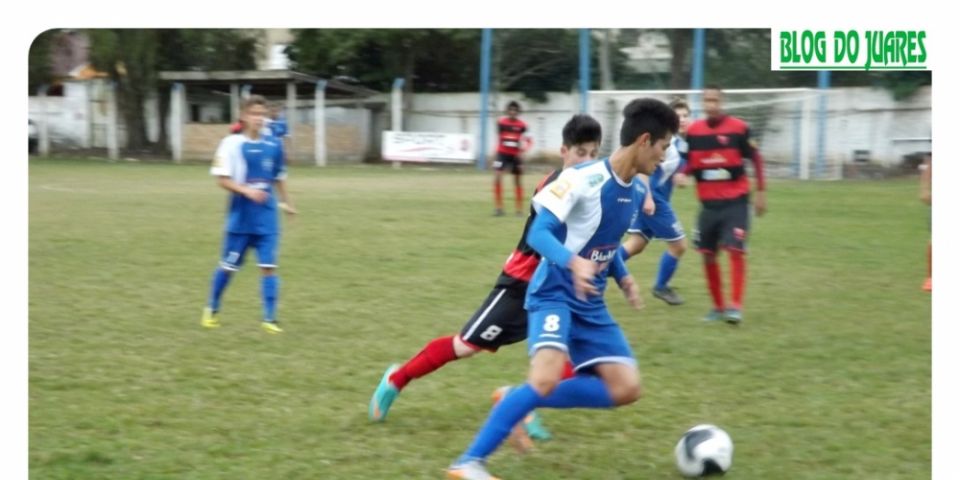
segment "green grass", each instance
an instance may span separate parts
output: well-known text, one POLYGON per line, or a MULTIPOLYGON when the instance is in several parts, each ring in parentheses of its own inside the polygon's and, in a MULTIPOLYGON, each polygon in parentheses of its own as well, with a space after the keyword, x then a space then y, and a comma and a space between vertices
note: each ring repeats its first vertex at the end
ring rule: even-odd
MULTIPOLYGON (((282 336, 270 336, 259 331, 259 280, 254 267, 242 270, 226 292, 221 330, 203 330, 198 322, 220 246, 225 197, 203 167, 34 160, 29 165, 29 446, 31 479, 435 479, 466 446, 487 414, 493 388, 523 380, 527 363, 523 345, 449 365, 436 374, 412 383, 396 403, 386 424, 369 424, 366 414, 368 400, 387 363, 405 360, 435 336, 456 332, 485 297, 520 232, 523 218, 491 218, 490 177, 470 170, 362 167, 293 168, 289 185, 301 215, 285 225, 280 255, 282 336)), ((930 477, 931 371, 930 296, 919 289, 925 273, 926 208, 917 201, 915 180, 824 183, 772 182, 768 215, 754 221, 748 270, 746 324, 740 328, 699 322, 709 305, 698 257, 692 250, 683 260, 674 282, 688 304, 672 308, 645 294, 647 309, 631 312, 615 290, 607 299, 638 355, 647 395, 635 405, 610 411, 544 411, 556 439, 523 458, 504 448, 491 459, 491 472, 508 479, 676 479, 671 450, 682 432, 698 422, 718 423, 733 436, 736 452, 730 479, 913 479, 930 477)), ((650 284, 663 244, 657 243, 628 265, 644 286, 650 284)), ((675 207, 688 230, 695 224, 693 192, 678 190, 675 207)), ((540 175, 526 176, 528 192, 540 175)), ((730 268, 721 260, 726 283, 730 268)))

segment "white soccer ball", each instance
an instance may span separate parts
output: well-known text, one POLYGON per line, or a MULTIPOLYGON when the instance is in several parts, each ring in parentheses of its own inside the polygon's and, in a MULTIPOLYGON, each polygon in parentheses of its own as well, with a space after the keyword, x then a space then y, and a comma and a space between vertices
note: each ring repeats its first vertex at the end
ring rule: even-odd
POLYGON ((689 477, 699 477, 711 475, 722 475, 732 466, 733 444, 729 435, 719 427, 707 424, 702 424, 694 427, 684 433, 675 448, 676 465, 683 475, 689 477))

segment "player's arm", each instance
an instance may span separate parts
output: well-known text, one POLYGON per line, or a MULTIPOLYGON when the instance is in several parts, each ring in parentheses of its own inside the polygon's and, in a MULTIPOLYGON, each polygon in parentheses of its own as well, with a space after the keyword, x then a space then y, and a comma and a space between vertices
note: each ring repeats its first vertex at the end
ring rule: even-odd
POLYGON ((560 241, 557 233, 578 200, 577 190, 578 184, 575 171, 569 170, 560 175, 558 179, 534 197, 533 201, 538 213, 527 235, 526 242, 544 258, 556 264, 566 266, 572 273, 575 292, 582 300, 588 295, 598 295, 599 292, 593 281, 597 272, 597 264, 570 251, 560 241))
POLYGON ((616 252, 610 266, 610 271, 620 288, 629 304, 636 309, 641 309, 644 305, 639 293, 639 289, 633 277, 628 270, 625 263, 624 250, 622 245, 616 252))
POLYGON ((645 185, 646 187, 646 192, 642 209, 643 213, 648 216, 651 216, 655 214, 656 207, 652 197, 652 191, 650 183, 650 177, 644 174, 638 174, 638 176, 645 185))
POLYGON ((278 197, 278 207, 286 213, 292 215, 298 213, 293 204, 291 198, 286 187, 287 172, 285 163, 286 157, 284 145, 281 144, 280 150, 277 161, 275 165, 274 184, 278 197))
POLYGON ((762 216, 766 211, 766 189, 763 159, 757 147, 755 140, 752 139, 749 128, 747 128, 741 152, 744 157, 749 157, 754 165, 754 170, 756 178, 756 190, 754 196, 754 207, 757 215, 762 216))
POLYGON ((686 172, 688 171, 686 155, 682 153, 680 155, 681 160, 676 172, 673 176, 672 180, 675 186, 682 188, 688 186, 689 180, 686 172))
POLYGON ((267 200, 268 196, 267 192, 249 187, 236 182, 232 177, 234 170, 234 165, 243 159, 238 158, 239 152, 236 143, 230 136, 221 141, 215 154, 212 167, 211 166, 210 174, 216 176, 218 185, 226 190, 243 196, 257 203, 263 203, 267 200))

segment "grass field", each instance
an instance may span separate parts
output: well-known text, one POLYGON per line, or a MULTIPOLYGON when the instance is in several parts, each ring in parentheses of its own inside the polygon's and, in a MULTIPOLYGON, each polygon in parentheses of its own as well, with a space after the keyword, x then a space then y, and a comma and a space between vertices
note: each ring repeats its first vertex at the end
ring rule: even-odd
MULTIPOLYGON (((407 359, 435 336, 456 332, 485 297, 519 235, 523 218, 493 218, 488 175, 465 170, 365 167, 293 168, 289 185, 301 215, 285 225, 280 258, 281 289, 280 316, 288 332, 274 337, 259 331, 259 274, 249 266, 239 273, 225 295, 221 330, 205 331, 198 322, 220 245, 225 196, 202 167, 33 159, 29 167, 29 477, 37 479, 433 479, 467 446, 489 409, 489 396, 494 387, 523 380, 527 366, 522 345, 449 365, 436 374, 410 384, 383 425, 367 422, 367 401, 387 364, 407 359)), ((746 321, 742 328, 700 323, 709 301, 695 251, 682 261, 674 282, 688 304, 670 308, 644 291, 647 308, 632 312, 615 290, 607 298, 638 356, 648 396, 632 406, 610 411, 544 411, 545 421, 557 437, 523 458, 504 448, 491 458, 490 471, 507 479, 678 479, 671 452, 682 431, 699 422, 717 423, 730 433, 737 449, 729 479, 917 479, 930 477, 931 370, 930 296, 919 289, 925 273, 928 210, 918 201, 916 180, 822 183, 772 182, 768 215, 754 222, 748 277, 746 321)), ((644 286, 649 285, 663 245, 658 243, 628 265, 644 286)), ((695 204, 691 190, 678 190, 675 207, 688 230, 694 225, 695 204)), ((729 289, 729 264, 722 258, 724 280, 729 289)), ((529 192, 539 174, 526 177, 529 192)))

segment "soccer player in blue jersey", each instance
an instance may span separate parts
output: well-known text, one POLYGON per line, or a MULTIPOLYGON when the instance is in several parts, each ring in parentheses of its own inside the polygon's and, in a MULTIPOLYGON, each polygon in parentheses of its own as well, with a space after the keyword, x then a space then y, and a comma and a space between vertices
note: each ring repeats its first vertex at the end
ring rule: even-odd
POLYGON ((674 184, 685 185, 685 176, 682 172, 686 164, 687 145, 683 137, 689 124, 690 112, 689 106, 682 99, 670 103, 679 118, 679 130, 672 140, 664 161, 649 179, 649 189, 643 212, 627 231, 631 234, 624 244, 622 254, 625 260, 640 253, 654 238, 664 240, 668 248, 662 255, 652 291, 652 295, 671 305, 679 305, 683 303, 682 298, 668 285, 687 247, 683 228, 670 203, 674 184))
POLYGON ((230 192, 221 260, 213 276, 210 295, 202 316, 202 326, 209 328, 220 327, 219 314, 222 296, 234 272, 238 271, 243 262, 247 249, 252 248, 256 250, 262 275, 261 290, 263 301, 263 318, 262 327, 267 333, 282 333, 276 315, 276 306, 279 288, 279 280, 276 274, 279 234, 278 209, 290 214, 296 214, 285 187, 286 172, 282 143, 274 137, 265 135, 263 130, 266 111, 266 99, 255 94, 244 101, 241 111, 242 133, 229 135, 222 140, 217 150, 210 173, 216 177, 219 186, 230 192))
POLYGON ((272 102, 269 111, 270 111, 269 115, 265 120, 265 125, 273 137, 275 137, 281 141, 285 152, 289 149, 289 138, 290 136, 288 124, 286 120, 281 114, 281 107, 279 102, 272 102))
POLYGON ((608 408, 632 403, 641 397, 640 377, 631 349, 623 333, 606 308, 603 297, 609 270, 635 309, 640 306, 639 292, 623 261, 620 251, 620 240, 638 213, 646 195, 646 187, 636 174, 651 175, 662 160, 678 125, 676 113, 667 105, 655 99, 637 99, 625 106, 620 134, 620 147, 608 158, 565 170, 557 180, 533 197, 538 213, 526 240, 543 258, 530 282, 526 299, 529 351, 532 356, 527 383, 512 390, 497 404, 470 446, 447 470, 448 479, 493 480, 485 466, 486 460, 513 430, 523 431, 516 423, 536 408, 608 408), (563 368, 568 356, 575 366, 576 376, 561 381, 563 368))

